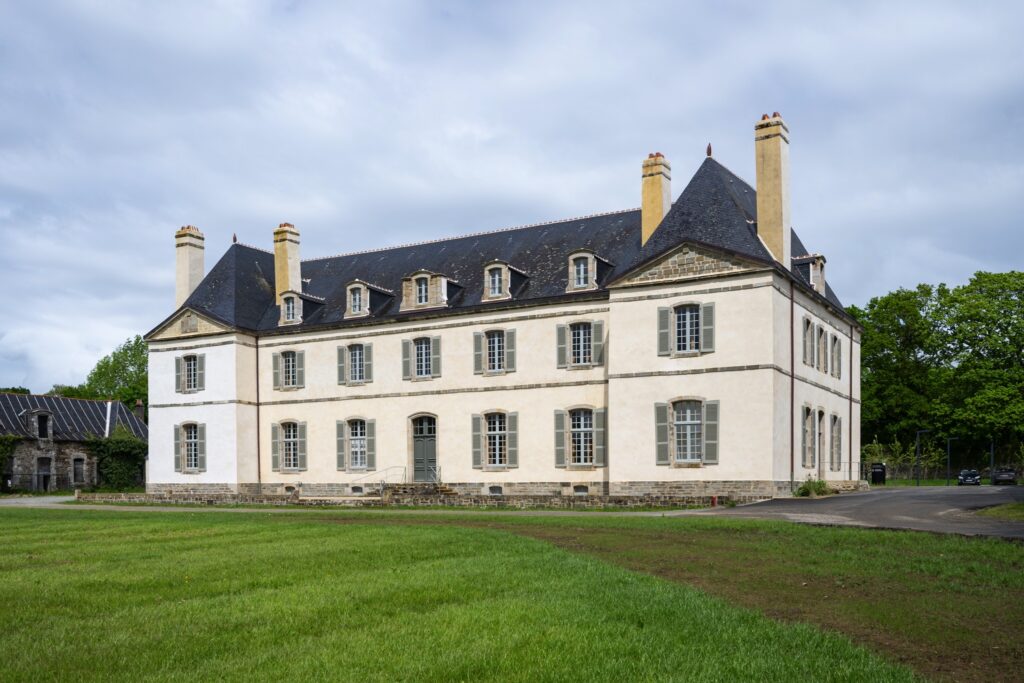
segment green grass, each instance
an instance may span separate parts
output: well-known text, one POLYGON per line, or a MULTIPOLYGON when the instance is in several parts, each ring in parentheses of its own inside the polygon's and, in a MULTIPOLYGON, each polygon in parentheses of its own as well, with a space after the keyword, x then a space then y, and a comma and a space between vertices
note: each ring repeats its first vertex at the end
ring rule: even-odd
MULTIPOLYGON (((91 511, 73 510, 0 510, 5 540, 0 562, 4 599, 0 605, 0 625, 5 653, 4 680, 305 680, 446 681, 450 680, 571 681, 912 680, 912 675, 838 636, 803 624, 781 624, 678 583, 661 580, 503 530, 455 527, 453 516, 432 515, 417 526, 376 513, 304 514, 91 511)), ((560 533, 573 528, 565 517, 530 521, 560 533)), ((573 523, 594 526, 599 519, 584 515, 573 523)), ((477 516, 480 524, 512 517, 477 516)), ((652 519, 655 528, 674 520, 652 519)))
POLYGON ((986 508, 978 511, 978 514, 995 518, 1014 521, 1024 521, 1024 503, 1009 503, 986 508))

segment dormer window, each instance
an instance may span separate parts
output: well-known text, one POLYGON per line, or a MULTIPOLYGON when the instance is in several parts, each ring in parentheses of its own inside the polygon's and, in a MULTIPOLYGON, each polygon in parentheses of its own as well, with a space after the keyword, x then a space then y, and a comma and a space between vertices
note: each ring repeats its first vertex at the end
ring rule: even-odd
POLYGON ((442 274, 425 270, 418 270, 403 278, 400 311, 407 311, 431 308, 442 308, 448 306, 451 298, 457 294, 461 287, 458 283, 442 274))
POLYGON ((502 269, 501 267, 496 266, 488 269, 488 280, 489 296, 494 297, 498 297, 504 295, 504 279, 502 269))
POLYGON ((570 255, 568 266, 567 291, 593 290, 597 288, 597 257, 588 250, 570 255))
POLYGON ((426 277, 420 277, 415 279, 415 289, 416 305, 426 305, 429 301, 429 279, 426 277))
POLYGON ((357 287, 352 289, 350 292, 350 311, 354 314, 363 312, 363 294, 362 289, 357 287))
POLYGON ((525 274, 502 261, 493 261, 484 265, 483 274, 483 285, 481 295, 482 301, 510 300, 513 291, 519 287, 525 279, 525 274))
POLYGON ((295 297, 291 296, 283 298, 284 310, 283 316, 285 322, 294 322, 296 319, 296 304, 295 297))
POLYGON ((39 439, 50 439, 49 416, 44 414, 43 414, 37 416, 37 433, 39 439))

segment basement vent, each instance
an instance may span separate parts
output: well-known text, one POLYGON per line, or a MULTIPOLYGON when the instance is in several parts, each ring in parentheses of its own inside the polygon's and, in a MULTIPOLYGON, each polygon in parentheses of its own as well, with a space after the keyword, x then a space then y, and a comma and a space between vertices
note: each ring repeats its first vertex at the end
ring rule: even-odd
POLYGON ((574 495, 579 496, 585 496, 589 495, 589 487, 586 485, 575 485, 573 488, 574 495))
POLYGON ((503 495, 503 489, 501 485, 489 486, 489 495, 503 495))
POLYGON ((362 486, 352 486, 351 489, 351 493, 354 494, 361 494, 365 491, 364 490, 362 486))

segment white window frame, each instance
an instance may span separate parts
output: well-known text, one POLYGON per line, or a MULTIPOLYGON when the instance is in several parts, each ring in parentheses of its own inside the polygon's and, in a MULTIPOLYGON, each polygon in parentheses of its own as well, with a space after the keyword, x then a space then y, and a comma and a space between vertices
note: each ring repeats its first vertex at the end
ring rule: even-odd
POLYGON ((296 296, 287 296, 282 299, 284 309, 283 318, 285 322, 292 322, 296 321, 296 296))
POLYGON ((352 344, 348 346, 348 381, 351 383, 360 383, 365 381, 365 346, 362 344, 352 344))
POLYGON ((300 465, 299 456, 299 426, 297 422, 284 422, 280 424, 281 434, 281 469, 291 471, 298 470, 300 465))
POLYGON ((700 341, 701 335, 701 305, 694 303, 677 304, 673 309, 674 354, 699 353, 701 349, 700 341))
POLYGON ((183 391, 190 392, 198 391, 199 387, 198 380, 198 366, 199 364, 198 355, 194 354, 189 354, 182 357, 183 391))
POLYGON ((484 333, 485 349, 486 356, 485 363, 486 373, 501 373, 505 371, 506 339, 505 330, 491 330, 484 333))
POLYGON ((358 470, 365 470, 367 467, 367 438, 366 421, 362 419, 350 419, 347 424, 348 432, 349 461, 351 469, 358 470))
POLYGON ((431 338, 427 337, 420 337, 413 340, 414 366, 413 376, 420 379, 432 377, 432 347, 431 338))
POLYGON ((693 464, 703 462, 704 415, 702 401, 695 399, 681 399, 670 403, 673 434, 672 443, 674 462, 682 464, 693 464), (695 410, 695 414, 687 414, 686 410, 695 410))
POLYGON ((488 267, 488 295, 493 298, 504 296, 505 292, 504 278, 504 269, 499 265, 488 267))
POLYGON ((593 324, 589 322, 577 322, 569 324, 568 339, 569 366, 585 367, 593 364, 593 324), (577 332, 580 333, 577 339, 577 332), (582 333, 586 329, 586 334, 582 333))
POLYGON ((284 351, 280 353, 281 365, 281 386, 285 388, 293 388, 298 387, 298 355, 296 351, 284 351))
POLYGON ((590 257, 581 255, 573 257, 572 261, 573 273, 573 287, 578 290, 591 287, 592 276, 590 266, 590 257))
POLYGON ((349 308, 351 313, 356 314, 361 314, 363 311, 363 290, 360 286, 351 288, 349 293, 350 297, 350 304, 349 308))
POLYGON ((418 307, 429 303, 429 286, 430 278, 427 276, 420 276, 415 278, 413 282, 414 290, 415 302, 418 307))
POLYGON ((508 465, 508 432, 507 428, 508 422, 506 413, 498 412, 484 414, 485 424, 486 465, 490 467, 504 467, 508 465))
POLYGON ((194 423, 187 423, 182 426, 182 445, 183 467, 184 471, 195 471, 199 469, 199 445, 198 424, 194 423))
POLYGON ((594 410, 587 408, 569 410, 569 465, 576 467, 587 467, 595 465, 594 416, 594 410))

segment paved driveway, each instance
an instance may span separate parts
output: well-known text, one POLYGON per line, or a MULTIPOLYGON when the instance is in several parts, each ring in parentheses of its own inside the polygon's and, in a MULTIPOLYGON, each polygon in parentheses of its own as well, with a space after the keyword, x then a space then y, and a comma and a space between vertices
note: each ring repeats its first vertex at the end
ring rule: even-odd
POLYGON ((787 520, 797 522, 915 530, 1024 539, 1024 522, 1003 521, 973 514, 976 509, 1012 502, 1024 502, 1024 486, 923 487, 876 489, 869 492, 843 495, 817 499, 777 499, 751 505, 704 512, 721 516, 787 520))

